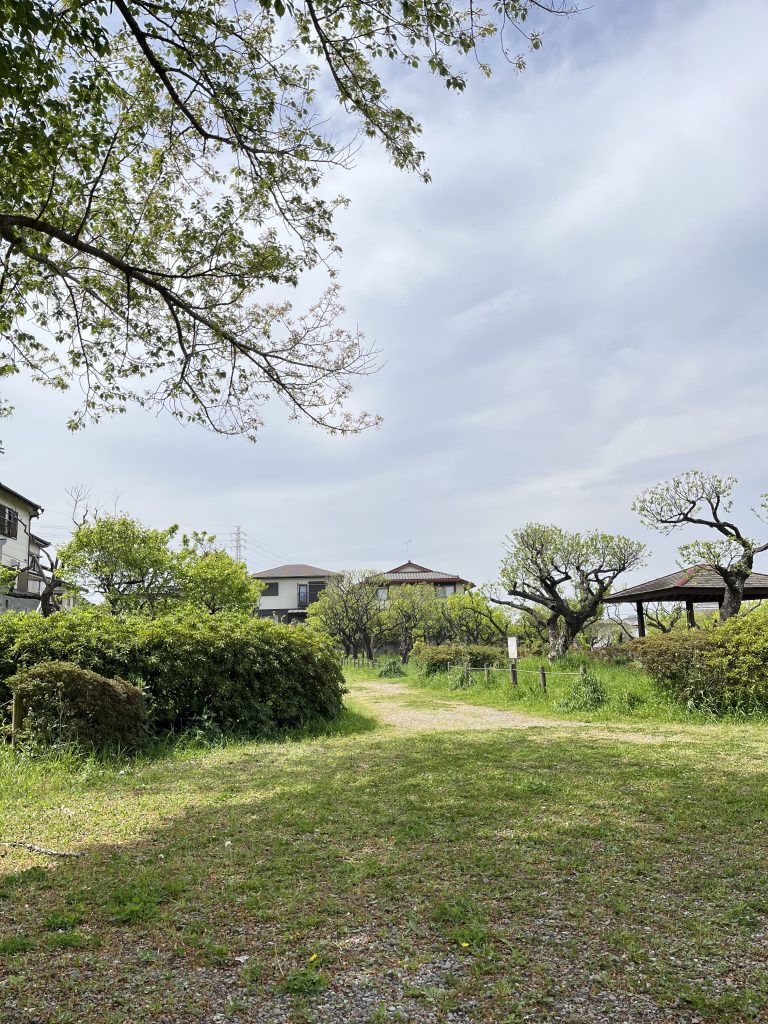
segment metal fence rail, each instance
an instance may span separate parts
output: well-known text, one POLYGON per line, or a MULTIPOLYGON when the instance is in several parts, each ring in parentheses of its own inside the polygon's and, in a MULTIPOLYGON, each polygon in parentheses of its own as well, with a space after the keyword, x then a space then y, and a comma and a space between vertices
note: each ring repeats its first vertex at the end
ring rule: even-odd
MULTIPOLYGON (((522 675, 532 675, 537 676, 542 690, 547 691, 547 680, 554 676, 575 677, 580 676, 580 670, 564 670, 547 668, 543 665, 536 668, 518 667, 517 662, 511 660, 508 667, 490 665, 475 667, 470 667, 468 663, 459 662, 446 664, 446 672, 458 668, 469 676, 476 675, 482 675, 487 683, 492 673, 500 672, 509 677, 512 687, 518 687, 518 677, 522 675)), ((368 668, 374 668, 395 656, 379 656, 372 659, 364 656, 342 656, 343 667, 368 668)))

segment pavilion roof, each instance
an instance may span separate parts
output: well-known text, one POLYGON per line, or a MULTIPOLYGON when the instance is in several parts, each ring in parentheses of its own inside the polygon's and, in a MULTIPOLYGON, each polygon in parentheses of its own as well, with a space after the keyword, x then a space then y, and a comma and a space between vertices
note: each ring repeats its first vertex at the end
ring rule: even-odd
MULTIPOLYGON (((684 569, 680 569, 668 575, 620 591, 605 598, 605 603, 616 604, 624 602, 677 601, 716 601, 725 595, 725 584, 719 574, 707 566, 698 565, 684 569)), ((752 573, 744 585, 744 599, 759 599, 768 598, 768 574, 760 573, 752 573)))

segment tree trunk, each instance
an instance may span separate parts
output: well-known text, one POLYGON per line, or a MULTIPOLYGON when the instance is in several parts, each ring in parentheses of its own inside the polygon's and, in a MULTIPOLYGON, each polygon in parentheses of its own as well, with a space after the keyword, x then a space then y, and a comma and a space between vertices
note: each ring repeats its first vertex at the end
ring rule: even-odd
POLYGON ((549 638, 549 652, 548 657, 551 663, 563 657, 570 648, 577 632, 570 623, 559 618, 548 623, 547 627, 549 638))
POLYGON ((40 595, 40 601, 41 605, 40 610, 43 617, 49 617, 61 610, 61 601, 57 592, 62 583, 62 581, 55 577, 46 581, 40 595))
POLYGON ((720 622, 724 622, 738 613, 743 600, 745 578, 736 580, 726 581, 726 588, 723 603, 720 609, 720 622))
POLYGON ((400 650, 401 664, 406 665, 409 659, 410 654, 413 647, 413 639, 410 634, 401 638, 399 646, 400 650))

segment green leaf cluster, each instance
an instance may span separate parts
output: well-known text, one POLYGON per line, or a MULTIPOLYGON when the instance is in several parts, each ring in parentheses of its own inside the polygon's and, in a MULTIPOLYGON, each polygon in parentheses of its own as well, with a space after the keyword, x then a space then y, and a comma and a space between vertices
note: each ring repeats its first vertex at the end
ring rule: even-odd
POLYGON ((134 615, 113 615, 101 608, 87 607, 73 609, 45 618, 33 613, 0 615, 0 704, 9 698, 8 680, 21 668, 52 660, 67 661, 110 678, 118 677, 141 687, 147 696, 151 727, 157 731, 187 729, 203 718, 226 732, 255 736, 334 717, 341 711, 344 683, 337 649, 331 640, 302 628, 295 628, 237 613, 201 614, 200 610, 185 606, 156 618, 134 615))
POLYGON ((48 746, 74 743, 99 749, 110 748, 135 749, 144 737, 143 728, 146 718, 146 699, 141 689, 118 678, 109 678, 66 661, 44 661, 22 669, 15 675, 5 680, 4 685, 21 700, 23 712, 23 737, 27 741, 48 746))
POLYGON ((419 674, 426 677, 448 671, 451 667, 464 666, 471 668, 502 667, 508 663, 507 652, 498 646, 480 645, 446 644, 434 646, 419 642, 414 647, 411 658, 419 674))
POLYGON ((246 565, 233 559, 227 552, 217 547, 215 536, 203 532, 182 537, 180 549, 173 546, 179 528, 174 525, 162 530, 149 528, 126 514, 112 516, 98 515, 77 527, 71 541, 59 551, 60 573, 70 583, 85 592, 99 595, 113 613, 136 612, 155 615, 184 602, 214 614, 221 611, 254 612, 264 585, 249 576, 246 565))
POLYGON ((346 200, 329 193, 323 179, 328 169, 351 166, 356 133, 379 139, 396 166, 428 176, 418 140, 422 128, 412 114, 392 101, 386 84, 388 64, 425 69, 453 89, 463 90, 472 61, 487 75, 479 49, 486 38, 512 26, 533 50, 541 40, 526 24, 530 15, 550 8, 532 0, 499 0, 487 11, 446 0, 342 0, 244 0, 0 0, 0 364, 28 370, 38 382, 64 390, 79 381, 85 398, 69 420, 72 429, 137 403, 226 434, 257 436, 265 400, 274 395, 299 416, 332 431, 353 432, 377 421, 347 408, 351 383, 375 367, 375 356, 358 331, 345 330, 335 285, 298 318, 279 297, 313 267, 331 266, 338 251, 333 216, 346 200))
POLYGON ((755 608, 708 630, 680 630, 665 635, 655 634, 632 642, 632 649, 659 688, 686 706, 714 714, 768 712, 768 614, 764 608, 755 608))

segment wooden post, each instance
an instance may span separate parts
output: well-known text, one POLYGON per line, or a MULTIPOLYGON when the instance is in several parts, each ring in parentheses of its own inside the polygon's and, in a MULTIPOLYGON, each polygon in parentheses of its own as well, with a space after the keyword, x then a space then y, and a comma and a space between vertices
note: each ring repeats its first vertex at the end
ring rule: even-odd
POLYGON ((488 684, 489 676, 489 667, 486 665, 484 668, 484 674, 485 682, 486 686, 488 684))
POLYGON ((686 600, 685 604, 686 610, 687 625, 689 629, 694 629, 696 626, 693 601, 691 600, 686 600))
POLYGON ((643 602, 639 601, 636 604, 636 610, 638 625, 638 637, 642 638, 646 636, 646 630, 643 602))
POLYGON ((23 708, 21 694, 14 694, 12 706, 12 744, 15 748, 17 736, 21 729, 23 718, 23 708))
POLYGON ((518 685, 517 663, 514 659, 510 661, 510 674, 511 684, 515 689, 518 685))
POLYGON ((539 671, 540 677, 541 686, 542 690, 546 692, 546 674, 544 666, 541 666, 539 671))

